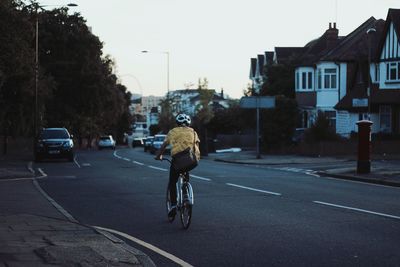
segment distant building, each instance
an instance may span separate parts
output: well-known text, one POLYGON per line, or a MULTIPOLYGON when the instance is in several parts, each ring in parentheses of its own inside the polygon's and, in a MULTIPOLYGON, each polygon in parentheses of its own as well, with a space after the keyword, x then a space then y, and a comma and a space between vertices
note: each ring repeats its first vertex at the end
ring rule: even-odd
MULTIPOLYGON (((185 113, 191 116, 195 116, 200 104, 200 98, 199 89, 183 89, 181 90, 169 91, 169 97, 173 100, 172 109, 173 113, 176 114, 181 113, 185 113)), ((213 97, 209 105, 216 108, 228 108, 228 99, 225 98, 222 88, 220 93, 218 93, 213 89, 202 89, 204 90, 208 90, 213 92, 213 97)))

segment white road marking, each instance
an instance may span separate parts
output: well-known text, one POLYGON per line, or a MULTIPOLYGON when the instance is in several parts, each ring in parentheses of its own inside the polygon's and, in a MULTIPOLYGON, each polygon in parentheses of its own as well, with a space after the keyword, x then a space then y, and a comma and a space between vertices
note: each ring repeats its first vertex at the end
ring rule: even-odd
POLYGON ((140 165, 142 166, 146 164, 139 162, 135 161, 131 161, 135 164, 140 165))
POLYGON ((114 151, 113 155, 118 158, 121 159, 122 157, 121 158, 118 154, 117 156, 117 151, 114 151))
POLYGON ((258 189, 244 186, 235 184, 227 183, 225 184, 227 185, 240 188, 252 191, 258 192, 280 196, 281 194, 279 193, 268 191, 258 189))
POLYGON ((82 166, 86 167, 90 167, 92 165, 89 163, 82 163, 82 166))
POLYGON ((42 176, 40 177, 44 177, 43 178, 48 176, 46 175, 48 174, 44 173, 44 171, 40 168, 38 168, 39 173, 40 172, 42 176))
POLYGON ((190 173, 190 178, 201 179, 199 180, 209 181, 213 181, 211 179, 195 175, 191 174, 190 173))
POLYGON ((130 161, 130 159, 128 158, 121 158, 125 161, 130 161))
POLYGON ((33 163, 31 160, 28 164, 28 169, 33 175, 35 172, 32 166, 33 164, 33 163))
POLYGON ((79 167, 77 168, 81 168, 81 167, 77 160, 76 159, 75 157, 74 159, 74 163, 79 167))
POLYGON ((316 177, 320 177, 321 176, 317 174, 313 171, 307 171, 305 174, 316 177))
POLYGON ((318 201, 313 201, 314 203, 323 205, 330 206, 338 208, 346 209, 371 214, 389 218, 398 219, 400 220, 400 216, 398 216, 387 214, 371 211, 357 208, 345 206, 330 203, 318 201))
POLYGON ((131 236, 125 233, 117 231, 117 230, 110 229, 97 226, 93 226, 94 228, 108 232, 122 237, 134 242, 163 256, 181 266, 183 266, 187 267, 192 266, 192 265, 177 257, 148 243, 141 240, 137 238, 131 236))
POLYGON ((38 182, 34 178, 33 183, 37 189, 52 205, 69 220, 72 222, 77 223, 79 222, 70 214, 64 209, 53 199, 41 188, 38 182))
POLYGON ((163 168, 161 168, 157 167, 150 165, 147 167, 154 169, 164 171, 169 171, 167 169, 163 168))

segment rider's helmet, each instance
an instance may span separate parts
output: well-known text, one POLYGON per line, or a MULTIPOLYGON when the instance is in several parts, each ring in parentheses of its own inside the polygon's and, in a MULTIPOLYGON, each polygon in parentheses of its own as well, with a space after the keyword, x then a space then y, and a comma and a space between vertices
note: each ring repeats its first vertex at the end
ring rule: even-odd
POLYGON ((183 113, 176 115, 176 122, 178 126, 186 125, 184 126, 190 126, 191 122, 191 120, 190 116, 187 115, 183 113))

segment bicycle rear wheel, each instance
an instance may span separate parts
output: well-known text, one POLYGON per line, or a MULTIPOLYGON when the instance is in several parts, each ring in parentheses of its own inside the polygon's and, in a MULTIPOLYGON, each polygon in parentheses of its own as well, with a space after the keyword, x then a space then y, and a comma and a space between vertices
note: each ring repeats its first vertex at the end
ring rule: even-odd
POLYGON ((180 217, 182 225, 184 229, 188 229, 191 223, 192 215, 192 206, 189 202, 185 202, 181 208, 180 211, 180 217))
POLYGON ((173 222, 175 218, 175 214, 174 216, 169 216, 169 213, 171 209, 171 201, 169 189, 167 186, 166 199, 166 204, 167 218, 169 222, 173 222))
POLYGON ((182 191, 186 193, 187 195, 186 199, 183 200, 182 206, 180 209, 180 217, 182 225, 184 229, 188 229, 191 223, 192 215, 192 210, 193 204, 192 206, 192 201, 190 201, 191 196, 189 195, 193 193, 192 192, 191 187, 190 190, 188 184, 184 184, 182 187, 182 191))

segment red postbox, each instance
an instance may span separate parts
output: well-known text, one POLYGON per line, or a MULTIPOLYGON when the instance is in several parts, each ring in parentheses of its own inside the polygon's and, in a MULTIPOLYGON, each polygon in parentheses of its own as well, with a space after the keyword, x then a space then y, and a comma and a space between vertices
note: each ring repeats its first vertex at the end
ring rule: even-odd
POLYGON ((371 152, 371 126, 374 122, 367 120, 361 120, 356 123, 358 126, 358 154, 357 169, 357 173, 370 173, 371 167, 371 156, 370 158, 371 152))

